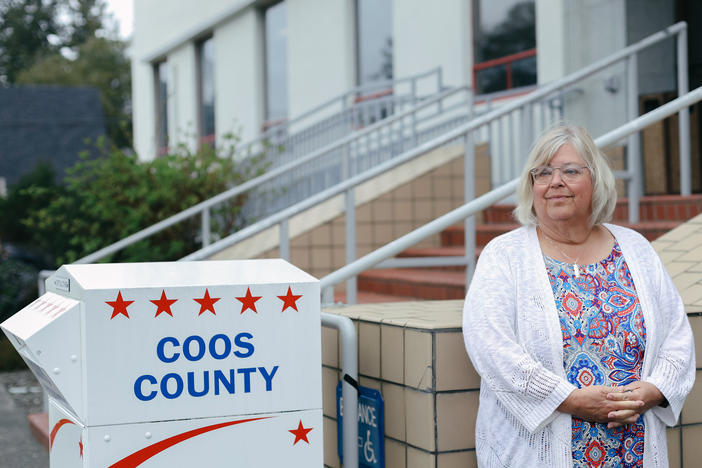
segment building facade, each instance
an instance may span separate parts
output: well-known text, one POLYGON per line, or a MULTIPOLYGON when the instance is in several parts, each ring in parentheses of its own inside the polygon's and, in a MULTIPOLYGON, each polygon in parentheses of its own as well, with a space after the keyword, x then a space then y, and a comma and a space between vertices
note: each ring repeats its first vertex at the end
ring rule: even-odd
MULTIPOLYGON (((152 159, 177 143, 220 142, 228 132, 236 132, 245 142, 256 137, 263 129, 299 115, 360 85, 414 75, 440 67, 444 86, 472 86, 478 98, 507 90, 533 89, 533 85, 552 82, 682 19, 695 24, 701 15, 692 1, 644 0, 441 0, 433 3, 420 0, 200 0, 151 0, 135 2, 135 24, 132 48, 134 146, 142 159, 152 159)), ((625 64, 600 73, 564 97, 568 119, 587 126, 597 136, 627 121, 625 64)), ((638 84, 641 97, 676 93, 675 44, 672 39, 638 55, 638 84)), ((691 46, 690 87, 694 89, 696 77, 696 48, 691 46)), ((690 44, 696 31, 691 25, 690 44)))

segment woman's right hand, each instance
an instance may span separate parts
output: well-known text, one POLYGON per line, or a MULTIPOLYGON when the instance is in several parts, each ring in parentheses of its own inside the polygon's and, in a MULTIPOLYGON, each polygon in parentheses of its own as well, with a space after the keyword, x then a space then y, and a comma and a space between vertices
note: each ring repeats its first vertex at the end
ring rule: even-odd
POLYGON ((602 423, 616 422, 627 423, 636 415, 637 417, 645 403, 640 400, 610 400, 606 398, 609 393, 622 391, 616 387, 596 386, 590 386, 574 390, 561 404, 557 409, 562 412, 570 414, 586 421, 602 423))

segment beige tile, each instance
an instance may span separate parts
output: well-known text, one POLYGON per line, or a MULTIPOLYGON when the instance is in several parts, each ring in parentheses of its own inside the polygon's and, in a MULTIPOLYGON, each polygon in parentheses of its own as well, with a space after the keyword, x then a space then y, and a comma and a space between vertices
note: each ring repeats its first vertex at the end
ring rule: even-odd
POLYGON ((313 229, 310 234, 311 238, 312 245, 317 246, 327 246, 331 244, 331 226, 328 222, 313 229))
POLYGON ((330 327, 322 327, 321 337, 322 335, 322 364, 328 366, 339 368, 339 351, 338 330, 330 327))
POLYGON ((336 421, 327 417, 323 417, 323 423, 324 433, 323 437, 324 449, 324 463, 325 467, 336 468, 340 468, 341 465, 338 457, 337 438, 337 426, 336 421))
POLYGON ((667 440, 668 454, 669 468, 681 468, 680 431, 680 427, 675 427, 671 428, 670 427, 666 429, 667 440))
POLYGON ((374 378, 380 378, 380 326, 376 323, 361 322, 359 325, 359 333, 358 337, 359 347, 359 373, 374 378))
POLYGON ((382 395, 382 384, 380 380, 361 376, 359 379, 359 383, 362 387, 366 387, 378 390, 382 395))
POLYGON ((368 222, 372 221, 372 210, 371 203, 366 203, 361 205, 356 208, 356 222, 368 222))
POLYGON ((701 273, 702 271, 702 262, 696 262, 698 263, 695 263, 689 268, 685 271, 692 272, 701 273))
POLYGON ((394 205, 394 220, 407 222, 413 220, 414 214, 412 204, 409 200, 397 200, 394 205))
MULTIPOLYGON (((686 289, 692 285, 702 280, 701 275, 697 273, 680 273, 673 277, 673 281, 677 289, 681 291, 686 289)), ((692 265, 692 263, 688 263, 688 265, 692 265)))
POLYGON ((414 205, 414 209, 416 214, 416 219, 423 223, 429 222, 434 219, 434 215, 433 204, 432 200, 420 200, 415 201, 414 205))
POLYGON ((458 450, 470 449, 475 447, 475 424, 477 413, 479 392, 473 391, 471 392, 449 393, 441 393, 436 395, 437 415, 437 442, 439 451, 458 450))
POLYGON ((437 460, 437 468, 478 468, 476 455, 474 451, 469 451, 467 452, 460 452, 439 454, 437 460))
POLYGON ((702 236, 698 232, 697 235, 693 235, 686 238, 687 239, 681 240, 677 245, 678 250, 692 251, 698 249, 702 249, 702 236))
POLYGON ((413 389, 405 388, 405 407, 406 429, 406 439, 407 443, 425 450, 431 451, 435 451, 435 438, 434 395, 430 393, 422 392, 413 389))
POLYGON ((664 261, 665 268, 669 275, 675 280, 676 277, 687 272, 689 268, 695 264, 694 262, 682 261, 687 253, 688 252, 679 252, 681 255, 680 259, 672 260, 668 261, 664 261))
POLYGON ((404 383, 404 331, 401 327, 386 325, 381 325, 381 375, 381 379, 400 384, 404 383))
POLYGON ((374 242, 379 244, 384 245, 394 240, 395 238, 394 236, 392 223, 380 222, 380 221, 375 223, 374 230, 374 242))
POLYGON ((681 420, 682 424, 702 423, 702 370, 697 370, 695 383, 690 393, 686 399, 682 411, 681 420))
POLYGON ((420 389, 429 389, 433 388, 432 362, 432 333, 407 329, 405 332, 405 385, 420 389))
POLYGON ((397 467, 401 468, 406 466, 407 462, 406 445, 390 439, 385 438, 385 466, 389 468, 393 468, 397 467))
POLYGON ((425 452, 409 446, 407 448, 407 468, 427 468, 435 466, 436 456, 430 453, 425 452))
POLYGON ((314 255, 311 255, 311 264, 313 268, 318 269, 331 269, 332 261, 332 249, 329 247, 320 247, 314 246, 312 250, 314 255))
POLYGON ((430 177, 425 176, 421 176, 414 179, 411 184, 412 186, 412 194, 415 199, 419 198, 423 199, 427 199, 431 198, 432 194, 432 181, 430 177))
POLYGON ((480 384, 480 378, 470 362, 464 346, 463 336, 461 332, 453 332, 449 333, 436 333, 436 387, 437 391, 451 390, 472 389, 479 388, 480 384))
POLYGON ((383 382, 382 387, 382 394, 384 403, 385 415, 385 435, 401 441, 406 441, 406 408, 404 387, 386 382, 383 382))
POLYGON ((685 289, 680 291, 684 304, 693 304, 702 298, 702 288, 699 284, 695 284, 685 289))
POLYGON ((337 417, 336 402, 336 387, 340 377, 340 373, 332 369, 323 366, 322 371, 322 385, 323 407, 323 414, 328 417, 335 418, 337 417))
POLYGON ((696 425, 694 426, 686 426, 682 428, 683 433, 682 438, 682 465, 686 467, 697 467, 702 459, 702 438, 702 425, 696 425))
POLYGON ((391 200, 376 200, 371 203, 373 220, 375 222, 383 222, 392 221, 394 217, 391 200))

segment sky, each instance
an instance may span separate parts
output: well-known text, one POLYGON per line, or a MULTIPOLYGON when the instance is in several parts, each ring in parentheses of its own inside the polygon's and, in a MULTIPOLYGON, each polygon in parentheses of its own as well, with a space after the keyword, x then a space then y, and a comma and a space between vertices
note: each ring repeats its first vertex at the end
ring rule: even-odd
POLYGON ((133 23, 133 2, 136 0, 105 0, 108 7, 108 11, 114 15, 115 19, 119 21, 119 32, 122 39, 127 39, 131 35, 133 23))

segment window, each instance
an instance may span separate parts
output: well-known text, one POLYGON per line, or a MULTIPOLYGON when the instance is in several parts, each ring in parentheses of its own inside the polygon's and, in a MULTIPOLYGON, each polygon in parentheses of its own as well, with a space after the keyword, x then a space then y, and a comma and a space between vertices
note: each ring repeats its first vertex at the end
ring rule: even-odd
POLYGON ((214 69, 215 65, 214 48, 214 42, 213 38, 208 38, 198 44, 198 77, 199 131, 200 143, 206 143, 214 146, 215 138, 215 84, 214 69))
POLYGON ((156 139, 159 155, 164 154, 168 149, 168 66, 165 60, 154 65, 155 88, 156 128, 156 139))
POLYGON ((474 0, 474 84, 477 95, 535 84, 537 80, 536 71, 536 57, 535 4, 534 0, 474 0))
POLYGON ((393 65, 392 18, 391 0, 357 0, 357 46, 358 52, 357 81, 359 85, 367 84, 379 81, 391 80, 393 78, 392 69, 393 65))
POLYGON ((286 11, 286 2, 280 2, 264 10, 265 46, 266 90, 266 115, 267 125, 273 125, 278 121, 286 118, 288 113, 288 87, 287 64, 286 11))

